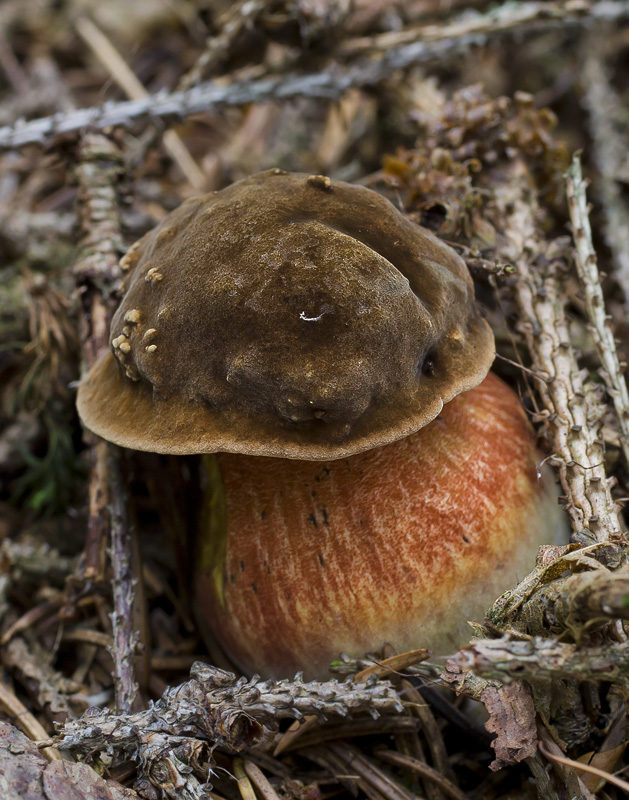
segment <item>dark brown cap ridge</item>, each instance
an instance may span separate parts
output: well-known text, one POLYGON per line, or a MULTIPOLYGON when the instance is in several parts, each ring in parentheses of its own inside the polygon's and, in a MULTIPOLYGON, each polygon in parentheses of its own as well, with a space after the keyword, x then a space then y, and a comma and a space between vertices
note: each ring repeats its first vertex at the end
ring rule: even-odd
POLYGON ((418 430, 436 417, 445 402, 480 383, 490 368, 494 351, 493 334, 476 309, 471 278, 461 257, 430 233, 408 220, 385 199, 369 189, 317 176, 270 170, 240 181, 221 191, 186 201, 133 247, 121 263, 127 270, 125 295, 111 325, 111 349, 95 365, 80 385, 77 408, 86 426, 103 437, 129 448, 176 454, 223 451, 306 459, 334 459, 394 441, 418 430))

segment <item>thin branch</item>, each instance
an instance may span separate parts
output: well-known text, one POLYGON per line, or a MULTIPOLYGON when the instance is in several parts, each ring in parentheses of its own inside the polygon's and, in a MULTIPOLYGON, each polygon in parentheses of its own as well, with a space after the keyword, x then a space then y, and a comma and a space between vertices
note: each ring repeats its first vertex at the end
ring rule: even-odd
POLYGON ((617 540, 622 526, 618 515, 619 509, 611 497, 611 482, 606 475, 603 442, 599 433, 605 408, 598 401, 595 386, 586 381, 588 375, 580 370, 572 344, 566 313, 566 300, 563 286, 565 269, 560 258, 544 245, 537 226, 538 205, 526 165, 517 159, 511 168, 511 174, 495 189, 497 210, 504 222, 507 245, 501 256, 509 259, 516 269, 515 294, 520 316, 519 330, 523 333, 532 358, 533 369, 545 379, 536 383, 545 408, 544 414, 552 439, 553 456, 548 460, 557 467, 564 492, 565 504, 575 534, 589 531, 598 542, 617 540))
POLYGON ((121 713, 129 713, 133 710, 138 692, 135 670, 135 651, 138 640, 135 624, 134 606, 135 602, 135 584, 131 541, 132 533, 127 512, 128 506, 128 495, 125 482, 121 474, 121 453, 119 448, 110 444, 108 469, 111 494, 111 548, 110 553, 113 572, 112 583, 113 605, 114 609, 111 615, 113 632, 113 644, 111 651, 114 663, 113 675, 117 711, 121 713))
POLYGON ((520 640, 507 636, 496 640, 489 639, 474 641, 460 650, 452 659, 465 673, 471 670, 476 674, 504 682, 513 680, 556 679, 597 682, 613 682, 629 689, 629 642, 611 643, 607 642, 601 646, 586 647, 581 645, 559 642, 556 638, 538 637, 520 640))
POLYGON ((79 720, 68 721, 53 740, 40 743, 91 758, 99 758, 101 752, 113 758, 117 764, 132 759, 138 766, 141 780, 163 789, 160 781, 171 780, 174 774, 191 793, 191 797, 201 797, 199 780, 192 773, 208 772, 211 766, 211 751, 217 745, 236 753, 259 742, 266 732, 265 726, 274 727, 278 721, 286 718, 301 719, 310 713, 320 717, 365 714, 375 717, 382 713, 401 713, 402 706, 391 683, 371 681, 361 684, 334 681, 305 683, 299 676, 292 681, 262 681, 256 676, 249 681, 197 661, 191 671, 191 679, 180 686, 167 690, 161 699, 145 710, 134 714, 114 714, 108 711, 89 711, 79 720))
MULTIPOLYGON (((629 303, 629 206, 623 197, 621 185, 618 180, 621 169, 626 164, 627 138, 621 137, 614 122, 623 103, 613 88, 600 57, 590 55, 586 60, 581 78, 584 90, 584 104, 589 114, 589 127, 593 143, 593 156, 599 173, 596 183, 596 190, 602 206, 605 224, 604 229, 605 239, 612 253, 615 266, 614 277, 624 293, 625 299, 629 303)), ((590 36, 586 43, 588 54, 599 49, 601 42, 590 36)))
POLYGON ((589 3, 585 1, 576 3, 552 2, 505 3, 501 9, 506 18, 498 27, 495 21, 501 15, 497 13, 483 34, 478 32, 476 17, 468 17, 467 28, 463 17, 455 36, 440 38, 436 32, 431 41, 414 40, 396 47, 384 49, 367 58, 361 58, 347 66, 333 65, 327 70, 301 75, 295 73, 248 81, 243 80, 220 86, 209 82, 201 84, 187 91, 155 95, 142 99, 77 110, 0 128, 0 151, 19 147, 29 144, 47 145, 58 136, 77 132, 84 129, 102 130, 112 126, 130 127, 136 121, 161 121, 169 125, 192 114, 211 111, 224 106, 237 106, 274 100, 286 100, 301 96, 325 99, 338 99, 349 87, 374 86, 397 70, 424 63, 442 62, 490 39, 511 32, 540 32, 559 27, 582 26, 621 19, 629 15, 629 0, 599 0, 589 3))
MULTIPOLYGON (((79 150, 79 163, 76 169, 79 188, 79 211, 82 233, 79 259, 73 270, 81 312, 81 343, 83 366, 86 371, 109 346, 109 324, 118 302, 121 274, 118 264, 119 256, 123 250, 119 208, 119 190, 124 167, 119 149, 108 137, 97 134, 83 136, 79 150)), ((80 583, 103 580, 106 542, 109 535, 109 520, 108 451, 106 443, 90 434, 85 434, 91 445, 91 467, 89 485, 89 515, 84 556, 77 578, 80 583)))
MULTIPOLYGON (((119 211, 119 186, 123 171, 122 156, 116 146, 109 138, 96 134, 83 137, 80 149, 81 162, 78 167, 80 212, 83 234, 81 257, 74 270, 82 309, 82 347, 84 364, 89 368, 108 346, 110 319, 116 304, 120 275, 118 259, 122 247, 119 211)), ((131 569, 131 552, 126 514, 126 495, 120 475, 118 450, 92 434, 87 434, 91 445, 92 465, 90 477, 90 500, 88 528, 82 572, 77 576, 80 581, 102 580, 104 573, 104 547, 110 533, 113 570, 114 677, 117 707, 122 711, 130 711, 137 692, 134 674, 134 651, 136 642, 132 614, 134 592, 131 569)))
MULTIPOLYGON (((620 441, 626 464, 629 465, 629 395, 626 382, 618 357, 613 333, 609 327, 597 263, 597 257, 592 242, 592 234, 589 219, 586 195, 586 184, 582 176, 580 157, 575 154, 571 167, 566 176, 566 186, 569 209, 576 249, 576 266, 585 300, 591 331, 600 361, 603 367, 600 371, 614 406, 621 432, 620 441)), ((629 215, 626 220, 629 226, 629 215)))

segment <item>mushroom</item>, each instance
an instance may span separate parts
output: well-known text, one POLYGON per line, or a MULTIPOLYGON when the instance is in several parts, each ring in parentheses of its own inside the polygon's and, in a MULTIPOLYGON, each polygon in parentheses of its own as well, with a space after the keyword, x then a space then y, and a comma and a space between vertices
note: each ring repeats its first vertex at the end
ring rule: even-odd
POLYGON ((187 200, 130 249, 121 262, 127 290, 111 325, 111 350, 96 363, 79 387, 77 406, 87 428, 122 446, 162 453, 219 453, 212 489, 212 516, 200 536, 196 595, 201 618, 210 624, 242 669, 284 676, 298 668, 319 676, 340 649, 358 655, 389 642, 398 648, 429 645, 444 653, 463 640, 466 619, 479 616, 490 601, 530 567, 538 544, 552 537, 551 491, 537 478, 537 455, 517 397, 493 376, 486 378, 494 353, 493 335, 475 305, 472 281, 461 258, 429 232, 412 223, 374 191, 321 177, 270 170, 208 195, 187 200))
POLYGON ((127 273, 125 295, 111 325, 111 350, 97 362, 79 388, 78 410, 87 428, 122 446, 162 453, 180 454, 224 451, 269 456, 325 460, 343 457, 408 436, 435 418, 447 401, 482 381, 494 357, 493 334, 474 303, 472 282, 464 262, 452 249, 399 213, 391 203, 373 191, 320 176, 291 174, 275 169, 247 178, 221 191, 187 200, 130 249, 120 264, 127 273))
POLYGON ((241 671, 282 678, 303 670, 307 678, 326 677, 329 664, 343 652, 357 658, 391 644, 399 652, 425 646, 438 656, 453 653, 472 636, 467 620, 482 621, 485 612, 498 595, 512 587, 533 568, 538 546, 555 540, 561 513, 553 480, 540 470, 540 460, 519 397, 492 373, 478 387, 454 398, 429 425, 401 441, 331 462, 266 459, 230 454, 218 454, 211 524, 213 536, 202 535, 198 553, 196 594, 200 621, 241 671))

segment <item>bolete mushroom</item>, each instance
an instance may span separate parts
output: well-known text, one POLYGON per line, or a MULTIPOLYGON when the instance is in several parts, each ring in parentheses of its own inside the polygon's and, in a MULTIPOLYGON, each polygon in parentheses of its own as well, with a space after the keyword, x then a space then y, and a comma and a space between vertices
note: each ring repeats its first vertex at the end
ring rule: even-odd
POLYGON ((475 306, 472 281, 461 258, 429 232, 412 223, 376 192, 326 178, 269 170, 211 194, 186 201, 130 249, 122 261, 127 291, 111 325, 111 350, 98 361, 79 387, 78 409, 87 428, 124 447, 174 454, 217 452, 224 503, 216 480, 213 518, 201 535, 197 604, 242 669, 283 676, 300 667, 315 676, 341 648, 355 655, 389 642, 398 648, 427 645, 450 651, 461 639, 466 619, 480 615, 490 601, 531 566, 538 543, 551 538, 555 520, 550 493, 537 477, 537 456, 517 397, 494 377, 485 378, 493 358, 493 335, 475 306))
POLYGON ((78 410, 86 426, 103 437, 128 448, 178 454, 224 451, 291 458, 334 459, 392 442, 418 430, 437 416, 444 403, 483 380, 494 357, 493 335, 474 304, 472 280, 462 259, 450 248, 398 212, 390 202, 371 190, 322 177, 270 170, 238 182, 222 191, 187 200, 131 248, 120 264, 126 272, 126 293, 111 325, 111 350, 97 362, 79 388, 78 410))

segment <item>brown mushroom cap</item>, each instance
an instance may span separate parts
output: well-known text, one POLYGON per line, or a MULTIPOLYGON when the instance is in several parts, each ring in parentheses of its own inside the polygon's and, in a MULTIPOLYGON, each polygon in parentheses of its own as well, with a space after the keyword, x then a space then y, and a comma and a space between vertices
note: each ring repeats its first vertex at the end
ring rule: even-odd
POLYGON ((475 306, 472 281, 461 257, 431 234, 401 215, 390 202, 369 189, 316 176, 270 170, 238 182, 221 191, 188 200, 133 246, 122 262, 128 288, 110 328, 112 349, 97 362, 79 387, 78 410, 88 429, 124 447, 177 454, 223 451, 294 458, 323 459, 339 458, 408 436, 435 418, 445 402, 480 383, 487 373, 495 353, 492 333, 475 306))

